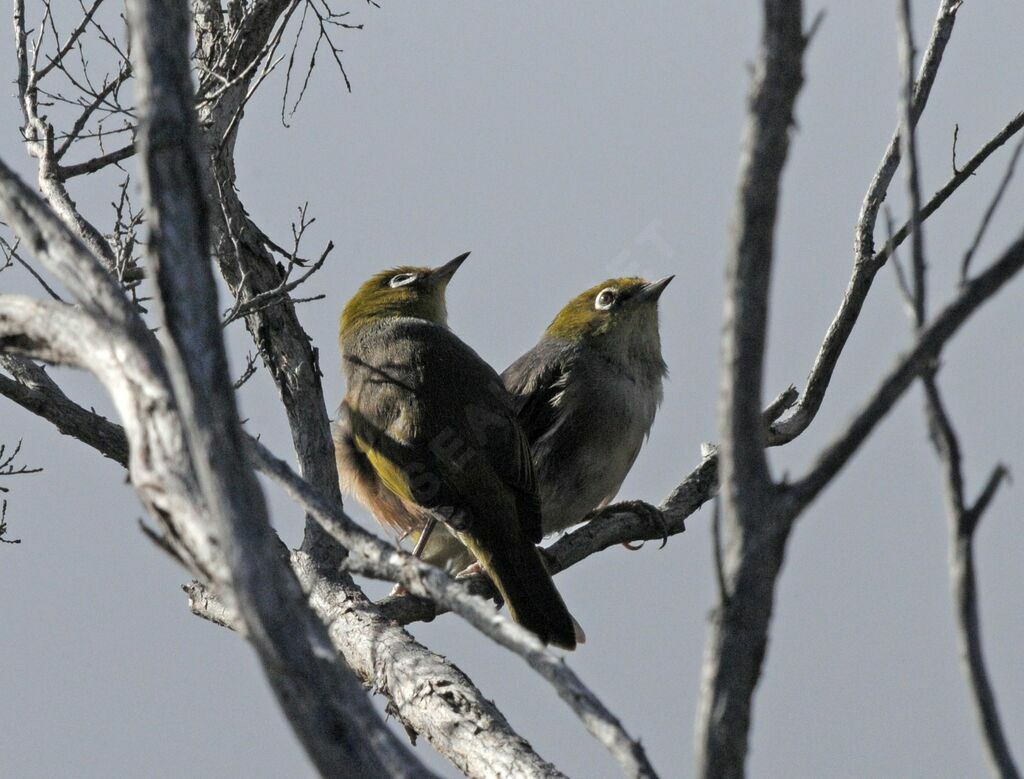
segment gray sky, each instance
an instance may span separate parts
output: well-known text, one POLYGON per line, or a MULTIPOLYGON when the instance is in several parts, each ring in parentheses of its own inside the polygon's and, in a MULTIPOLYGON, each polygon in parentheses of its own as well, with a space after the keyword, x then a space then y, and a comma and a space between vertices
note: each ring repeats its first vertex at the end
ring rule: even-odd
MULTIPOLYGON (((499 370, 527 348, 567 298, 609 276, 678 274, 662 299, 662 335, 671 376, 654 430, 619 497, 659 501, 699 460, 699 442, 714 439, 723 269, 748 75, 761 21, 753 3, 431 3, 386 1, 380 11, 352 4, 367 29, 344 36, 352 95, 323 63, 289 131, 277 119, 282 80, 273 78, 247 112, 239 145, 240 188, 251 215, 281 242, 303 200, 317 218, 308 252, 333 239, 338 249, 308 290, 328 297, 299 311, 320 352, 331 411, 343 392, 335 339, 337 313, 358 284, 373 271, 400 262, 435 264, 468 249, 474 252, 449 289, 451 326, 499 370)), ((23 461, 47 472, 11 482, 9 523, 21 546, 0 548, 0 775, 296 775, 313 772, 270 696, 248 646, 226 631, 190 616, 179 587, 185 576, 135 528, 143 512, 118 467, 8 404, 0 414, 0 442, 25 438, 23 461)), ((954 641, 940 472, 927 441, 920 395, 915 388, 800 522, 790 545, 752 731, 750 770, 754 776, 980 776, 986 768, 954 641)), ((791 158, 785 173, 771 311, 766 396, 803 381, 850 274, 853 229, 861 199, 896 122, 897 66, 894 2, 826 2, 828 16, 808 55, 791 158)), ((569 662, 642 742, 664 776, 690 773, 695 698, 713 587, 707 509, 663 550, 609 550, 559 576, 558 584, 590 640, 569 662)), ((965 3, 921 129, 923 189, 930 194, 949 177, 952 125, 960 124, 959 154, 965 159, 1024 106, 1020 53, 1024 15, 1015 0, 965 3)), ((971 496, 997 459, 1024 471, 1021 315, 1024 287, 1019 280, 972 320, 947 351, 941 381, 962 436, 971 496)), ((449 617, 413 627, 414 634, 461 666, 543 755, 574 776, 613 776, 616 768, 553 692, 518 660, 449 617)), ((1004 720, 1018 759, 1024 758, 1024 599, 1019 485, 1003 491, 984 520, 977 542, 985 642, 1004 720)), ((890 272, 880 274, 818 418, 801 440, 770 454, 774 472, 798 474, 862 401, 911 336, 890 272)), ((1009 156, 1003 150, 926 225, 934 304, 953 294, 956 268, 1009 156)), ((283 415, 263 370, 242 392, 242 415, 279 453, 289 453, 283 415)), ((975 261, 980 268, 1019 230, 1024 187, 1014 184, 975 261)), ((0 157, 31 176, 17 136, 18 108, 10 99, 0 106, 0 157)), ((271 488, 275 522, 290 544, 299 543, 299 512, 271 488)), ((89 378, 65 373, 71 395, 98 408, 110 407, 89 378)), ((107 226, 112 192, 86 188, 72 193, 107 226)), ((38 293, 21 270, 0 276, 0 289, 38 293)), ((916 2, 918 38, 924 40, 938 2, 916 2)), ((247 347, 243 330, 231 334, 236 372, 247 347)), ((453 773, 424 743, 417 751, 444 774, 453 773)))

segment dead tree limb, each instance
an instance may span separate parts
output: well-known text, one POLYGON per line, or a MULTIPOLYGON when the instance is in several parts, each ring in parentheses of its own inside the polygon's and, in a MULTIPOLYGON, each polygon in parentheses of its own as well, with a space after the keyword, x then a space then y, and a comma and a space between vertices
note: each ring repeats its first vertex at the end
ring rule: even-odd
POLYGON ((769 472, 765 450, 766 436, 762 415, 763 366, 776 215, 782 170, 786 160, 796 98, 803 83, 802 58, 807 40, 803 28, 802 3, 797 0, 766 0, 761 43, 747 119, 731 245, 727 264, 720 406, 721 453, 720 458, 725 538, 724 577, 728 596, 712 619, 702 673, 695 735, 697 771, 703 777, 734 777, 743 776, 751 716, 751 703, 764 658, 777 576, 789 527, 779 512, 777 494, 769 472))
POLYGON ((188 48, 190 17, 186 0, 129 0, 127 5, 140 111, 144 118, 138 135, 151 237, 148 254, 157 282, 159 309, 167 336, 164 340, 168 371, 183 423, 183 433, 207 511, 207 522, 225 558, 227 579, 213 580, 219 594, 238 610, 278 700, 317 768, 328 776, 431 776, 384 725, 357 681, 331 647, 325 627, 311 611, 295 575, 279 555, 279 542, 272 530, 261 489, 247 461, 222 338, 216 289, 209 261, 208 210, 195 116, 188 48))
MULTIPOLYGON (((1020 773, 1016 766, 1005 734, 987 669, 983 650, 973 548, 974 534, 983 515, 1009 471, 1001 463, 995 466, 984 488, 972 505, 967 506, 960 441, 939 387, 940 360, 938 352, 931 365, 921 375, 925 401, 925 414, 933 446, 943 467, 946 484, 944 494, 950 529, 949 567, 957 620, 957 632, 965 672, 969 682, 982 735, 994 775, 1003 779, 1019 779, 1020 773)), ((912 225, 912 285, 907 285, 904 291, 915 332, 924 327, 927 315, 927 289, 924 234, 922 223, 914 126, 908 88, 904 92, 901 136, 905 139, 904 155, 907 160, 907 185, 912 225)), ((1012 177, 1023 143, 1018 143, 997 189, 961 262, 960 273, 961 284, 967 283, 971 260, 1012 177)), ((911 84, 914 51, 910 0, 901 0, 898 26, 906 84, 911 84)))
MULTIPOLYGON (((821 406, 834 370, 861 311, 875 275, 887 256, 875 257, 874 236, 880 209, 900 160, 900 134, 897 126, 864 198, 855 233, 854 267, 844 298, 827 332, 809 375, 802 396, 792 413, 774 426, 770 440, 777 445, 792 440, 810 425, 821 406)), ((940 67, 945 49, 950 39, 962 0, 941 0, 924 58, 915 84, 912 107, 915 123, 925 108, 940 67)), ((954 176, 961 183, 967 179, 954 176)))

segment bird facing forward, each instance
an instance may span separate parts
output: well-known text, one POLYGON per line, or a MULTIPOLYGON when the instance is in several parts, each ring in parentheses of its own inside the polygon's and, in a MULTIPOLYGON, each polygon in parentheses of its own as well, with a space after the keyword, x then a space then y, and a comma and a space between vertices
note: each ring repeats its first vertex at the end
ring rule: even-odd
POLYGON ((343 309, 339 337, 348 387, 333 431, 342 490, 355 495, 381 524, 403 535, 421 530, 432 518, 444 524, 430 535, 457 538, 490 577, 509 608, 511 616, 545 642, 571 649, 582 639, 535 546, 542 538, 541 513, 528 442, 516 419, 513 402, 496 372, 447 328, 446 285, 468 255, 464 254, 437 268, 402 267, 378 273, 363 285, 343 309))
POLYGON ((583 521, 593 510, 607 507, 614 498, 648 436, 663 395, 662 382, 668 371, 661 353, 657 301, 674 276, 668 276, 652 283, 639 278, 610 279, 576 296, 559 313, 536 345, 502 373, 505 385, 514 396, 519 420, 531 443, 543 510, 543 531, 548 535, 583 521))

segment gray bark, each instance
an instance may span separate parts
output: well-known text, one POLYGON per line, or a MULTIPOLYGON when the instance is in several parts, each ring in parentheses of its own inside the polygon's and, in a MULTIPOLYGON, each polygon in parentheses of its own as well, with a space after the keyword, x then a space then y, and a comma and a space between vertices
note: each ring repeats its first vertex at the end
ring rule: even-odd
POLYGON ((247 462, 221 331, 216 289, 209 261, 207 207, 198 149, 188 50, 190 19, 186 0, 128 0, 128 14, 140 112, 143 117, 138 137, 151 238, 148 252, 159 292, 158 306, 166 335, 163 345, 183 424, 183 433, 207 511, 207 523, 225 562, 224 576, 213 581, 218 592, 229 603, 236 605, 270 682, 295 731, 321 773, 331 776, 427 776, 431 775, 395 737, 372 708, 361 686, 331 647, 323 623, 312 613, 296 577, 280 556, 259 485, 247 462))
MULTIPOLYGON (((198 103, 204 164, 211 173, 206 182, 217 208, 210 211, 211 247, 220 272, 232 293, 242 304, 279 287, 283 280, 282 271, 267 249, 267 239, 247 214, 235 188, 234 148, 249 89, 281 16, 293 5, 292 0, 262 0, 254 5, 235 35, 225 36, 219 8, 211 12, 198 3, 195 24, 200 63, 232 85, 218 91, 216 98, 198 103)), ((253 311, 245 316, 245 323, 281 396, 302 476, 331 500, 341 500, 317 351, 298 320, 292 300, 286 295, 278 304, 253 311)), ((318 565, 332 571, 345 552, 324 535, 318 524, 308 520, 304 545, 318 565)), ((222 86, 216 79, 200 86, 213 90, 222 86)))
POLYGON ((721 438, 721 476, 726 542, 723 574, 728 596, 713 618, 706 647, 697 717, 696 752, 698 774, 708 777, 743 776, 751 717, 752 699, 766 651, 768 628, 772 613, 775 580, 781 566, 789 522, 780 514, 776 489, 769 474, 765 451, 766 437, 761 413, 764 348, 766 341, 768 300, 779 184, 787 154, 795 100, 803 82, 802 59, 805 43, 800 0, 765 0, 765 23, 746 129, 732 242, 727 268, 720 422, 721 438))

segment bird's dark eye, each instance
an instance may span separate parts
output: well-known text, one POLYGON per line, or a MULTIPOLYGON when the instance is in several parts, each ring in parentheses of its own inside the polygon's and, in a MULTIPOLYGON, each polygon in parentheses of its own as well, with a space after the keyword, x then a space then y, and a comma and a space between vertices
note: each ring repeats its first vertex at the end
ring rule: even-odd
POLYGON ((615 289, 610 288, 606 288, 599 293, 595 300, 595 308, 601 310, 609 310, 615 302, 617 297, 615 289))
POLYGON ((393 288, 404 286, 411 283, 416 280, 418 274, 412 273, 401 273, 392 277, 389 282, 389 286, 393 288))

